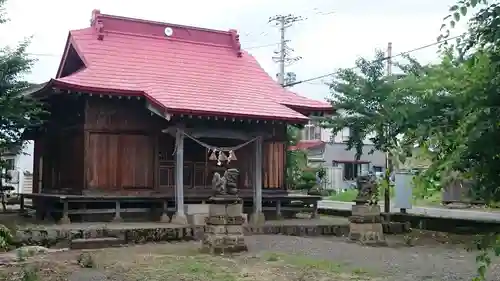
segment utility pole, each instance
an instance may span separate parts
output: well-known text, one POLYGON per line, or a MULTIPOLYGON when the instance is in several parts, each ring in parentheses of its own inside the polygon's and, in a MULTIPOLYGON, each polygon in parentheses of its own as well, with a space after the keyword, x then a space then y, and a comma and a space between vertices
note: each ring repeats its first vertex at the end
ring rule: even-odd
MULTIPOLYGON (((386 178, 388 186, 385 188, 384 193, 384 212, 386 213, 387 217, 387 221, 390 221, 390 209, 391 205, 390 194, 390 179, 391 175, 390 172, 392 172, 391 165, 392 165, 390 157, 390 153, 387 151, 385 155, 386 159, 386 178)), ((387 48, 387 74, 386 72, 387 77, 393 76, 392 75, 392 42, 389 42, 387 48)), ((388 128, 385 129, 388 130, 388 128)))
POLYGON ((285 78, 285 52, 286 48, 285 35, 285 18, 281 15, 278 20, 279 21, 280 29, 280 37, 279 66, 279 72, 278 83, 283 86, 284 84, 285 78))
POLYGON ((304 18, 296 16, 290 14, 288 15, 277 15, 269 18, 269 23, 273 23, 279 27, 280 35, 280 46, 279 51, 274 52, 277 56, 272 58, 279 63, 279 72, 277 76, 279 85, 285 86, 285 66, 293 63, 303 58, 301 57, 292 57, 292 52, 295 51, 286 44, 290 41, 287 40, 285 35, 286 29, 292 26, 296 22, 304 20, 304 18))

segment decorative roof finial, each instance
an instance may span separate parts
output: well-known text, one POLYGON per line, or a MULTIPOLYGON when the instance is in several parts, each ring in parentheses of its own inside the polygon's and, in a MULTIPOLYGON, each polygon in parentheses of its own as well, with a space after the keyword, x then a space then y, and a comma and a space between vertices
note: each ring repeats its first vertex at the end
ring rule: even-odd
POLYGON ((237 51, 237 56, 240 57, 242 56, 241 44, 239 40, 239 36, 237 32, 237 30, 232 29, 228 31, 230 32, 233 44, 233 48, 237 51))
POLYGON ((91 24, 92 27, 95 23, 95 21, 97 17, 100 13, 100 10, 98 9, 95 9, 92 11, 91 20, 90 22, 91 24))

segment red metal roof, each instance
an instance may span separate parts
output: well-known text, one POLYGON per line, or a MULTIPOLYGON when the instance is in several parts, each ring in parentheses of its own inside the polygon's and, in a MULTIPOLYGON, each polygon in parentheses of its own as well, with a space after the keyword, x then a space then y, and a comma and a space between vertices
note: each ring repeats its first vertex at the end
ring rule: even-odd
POLYGON ((229 115, 269 119, 279 119, 299 121, 307 120, 307 117, 291 109, 295 108, 319 111, 332 111, 330 103, 308 99, 282 88, 263 70, 254 57, 241 49, 236 31, 219 31, 101 14, 98 10, 94 10, 91 27, 79 30, 70 31, 67 48, 73 47, 86 66, 82 69, 65 77, 61 77, 61 71, 65 63, 63 58, 58 75, 52 82, 64 86, 103 92, 112 92, 144 95, 154 103, 170 112, 229 115), (173 31, 171 36, 165 36, 165 30, 169 26, 173 31))
POLYGON ((326 143, 320 140, 300 140, 297 144, 293 146, 289 146, 288 149, 290 151, 302 150, 306 150, 318 147, 325 144, 326 143))

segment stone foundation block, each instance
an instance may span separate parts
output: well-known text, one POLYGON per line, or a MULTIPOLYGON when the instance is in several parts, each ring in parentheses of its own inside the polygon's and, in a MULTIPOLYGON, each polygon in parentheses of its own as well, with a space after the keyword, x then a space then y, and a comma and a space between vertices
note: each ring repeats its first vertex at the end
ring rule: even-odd
POLYGON ((352 216, 376 216, 381 214, 380 207, 379 205, 353 205, 352 208, 352 216))
POLYGON ((265 222, 265 218, 264 213, 260 212, 256 213, 253 213, 250 217, 250 224, 255 225, 263 225, 265 222))
POLYGON ((235 253, 236 252, 247 251, 248 249, 244 240, 243 235, 215 235, 207 234, 204 238, 202 243, 202 247, 201 251, 206 253, 215 254, 235 253))
POLYGON ((226 205, 222 204, 210 204, 209 207, 209 216, 212 217, 222 216, 226 216, 227 212, 226 207, 226 205))
POLYGON ((239 203, 240 204, 231 204, 227 205, 226 210, 226 215, 231 217, 231 216, 235 217, 236 216, 241 216, 243 212, 243 204, 239 203))
POLYGON ((187 215, 189 225, 206 225, 206 221, 208 217, 208 213, 206 214, 195 214, 187 215))
POLYGON ((171 221, 171 223, 176 224, 187 225, 188 223, 187 216, 184 214, 180 213, 176 213, 172 216, 171 221))
POLYGON ((209 212, 209 206, 211 205, 205 204, 186 204, 185 207, 185 212, 187 215, 200 214, 208 214, 209 212))
POLYGON ((207 225, 206 228, 206 233, 208 234, 221 235, 225 235, 227 232, 226 226, 224 225, 207 225))
POLYGON ((357 241, 363 244, 370 245, 387 245, 387 243, 384 236, 382 224, 378 223, 365 223, 361 224, 355 223, 350 223, 349 228, 350 232, 349 233, 349 239, 353 241, 357 241))
POLYGON ((243 235, 244 233, 244 227, 241 225, 227 225, 226 228, 226 233, 229 235, 243 235))

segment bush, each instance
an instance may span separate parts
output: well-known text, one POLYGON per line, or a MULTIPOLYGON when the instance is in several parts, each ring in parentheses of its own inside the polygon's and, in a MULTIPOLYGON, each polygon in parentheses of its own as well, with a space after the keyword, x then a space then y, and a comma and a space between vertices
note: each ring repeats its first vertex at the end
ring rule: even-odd
POLYGON ((77 263, 80 267, 85 268, 94 268, 96 265, 94 260, 91 254, 87 253, 83 253, 79 255, 77 259, 77 263))
POLYGON ((13 237, 11 231, 5 226, 1 224, 0 225, 0 251, 5 251, 9 249, 10 245, 14 244, 13 243, 13 237))
POLYGON ((316 184, 316 176, 314 172, 310 171, 303 171, 299 179, 299 183, 297 185, 297 189, 308 190, 312 189, 316 184))

